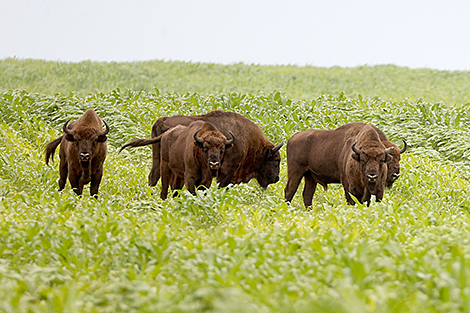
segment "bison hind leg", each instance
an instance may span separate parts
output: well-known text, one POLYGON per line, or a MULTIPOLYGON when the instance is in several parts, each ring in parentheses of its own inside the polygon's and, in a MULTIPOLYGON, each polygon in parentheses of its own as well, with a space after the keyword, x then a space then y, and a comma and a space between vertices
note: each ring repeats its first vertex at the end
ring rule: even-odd
POLYGON ((160 168, 159 163, 158 165, 152 166, 152 167, 148 176, 149 186, 156 186, 157 183, 160 178, 160 168))
POLYGON ((303 198, 305 207, 311 207, 314 194, 315 194, 317 183, 314 178, 311 172, 307 171, 304 175, 305 183, 303 193, 303 198))
POLYGON ((59 191, 62 191, 65 187, 68 174, 68 165, 66 161, 61 160, 59 168, 59 176, 60 174, 59 183, 59 191))

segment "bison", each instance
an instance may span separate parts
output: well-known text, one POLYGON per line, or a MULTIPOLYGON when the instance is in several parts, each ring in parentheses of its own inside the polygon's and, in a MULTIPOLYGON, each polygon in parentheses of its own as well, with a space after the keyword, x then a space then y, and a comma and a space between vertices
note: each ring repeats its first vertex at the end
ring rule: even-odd
POLYGON ((211 185, 213 177, 216 177, 223 161, 225 150, 232 148, 236 137, 230 130, 231 139, 227 139, 213 124, 202 121, 194 121, 188 126, 178 125, 170 130, 158 136, 151 139, 136 139, 122 147, 120 151, 128 147, 137 147, 152 144, 159 142, 161 146, 161 150, 160 171, 162 179, 162 183, 161 198, 166 200, 169 184, 173 190, 182 188, 183 182, 190 193, 195 194, 196 186, 202 186, 209 188, 211 185))
MULTIPOLYGON (((248 183, 253 177, 257 180, 261 187, 266 188, 270 184, 279 182, 280 155, 279 151, 283 144, 282 142, 276 146, 264 136, 259 126, 247 118, 238 113, 215 110, 203 115, 189 116, 177 115, 169 117, 161 117, 153 124, 151 137, 157 137, 176 125, 189 125, 192 121, 200 120, 211 123, 228 138, 231 130, 237 139, 230 152, 225 156, 224 161, 219 171, 217 181, 220 187, 225 187, 231 184, 248 183)), ((155 142, 152 146, 152 167, 149 176, 149 186, 155 186, 160 178, 160 161, 161 147, 159 142, 155 142)))
POLYGON ((335 183, 343 184, 348 204, 354 204, 351 194, 355 196, 359 202, 370 204, 371 195, 375 195, 378 202, 383 198, 383 190, 388 183, 388 164, 392 164, 394 152, 396 145, 391 146, 383 132, 374 126, 364 123, 350 123, 333 130, 310 130, 297 133, 289 139, 287 146, 288 180, 285 190, 285 199, 290 202, 294 195, 302 178, 306 178, 303 193, 304 206, 308 207, 312 205, 312 199, 318 183, 326 189, 328 184, 335 183))
POLYGON ((59 184, 59 191, 63 190, 68 176, 71 186, 77 195, 81 195, 85 184, 91 183, 90 190, 90 194, 96 197, 103 174, 103 164, 105 160, 107 151, 107 135, 110 129, 107 123, 99 117, 93 109, 89 109, 78 119, 69 124, 70 120, 66 121, 63 127, 64 135, 48 143, 45 148, 46 154, 46 164, 48 164, 50 158, 53 158, 55 150, 60 143, 61 146, 59 152, 60 161, 59 170, 60 175, 59 184), (103 130, 102 123, 104 123, 107 129, 103 130))
MULTIPOLYGON (((391 158, 389 162, 387 162, 387 168, 388 168, 387 172, 386 187, 391 188, 393 184, 400 176, 400 166, 401 154, 407 150, 407 144, 405 140, 403 140, 404 145, 401 149, 394 143, 388 140, 387 136, 378 128, 372 125, 371 125, 378 133, 380 139, 386 148, 394 148, 390 154, 391 158)), ((367 124, 365 123, 357 122, 357 124, 367 124)), ((356 124, 355 122, 350 124, 356 124)))

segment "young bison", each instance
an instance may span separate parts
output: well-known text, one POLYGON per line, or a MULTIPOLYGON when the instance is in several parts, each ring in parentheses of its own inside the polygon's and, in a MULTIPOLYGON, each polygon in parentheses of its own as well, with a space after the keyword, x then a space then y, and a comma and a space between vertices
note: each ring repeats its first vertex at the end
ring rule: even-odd
POLYGON ((93 109, 89 109, 77 120, 70 123, 69 119, 63 126, 64 135, 50 142, 46 146, 46 165, 51 157, 52 159, 56 149, 59 144, 61 145, 59 152, 60 161, 59 170, 60 174, 59 185, 59 191, 63 190, 68 176, 71 186, 77 195, 81 195, 85 184, 91 183, 90 190, 90 194, 96 197, 103 174, 103 164, 105 160, 107 151, 107 135, 109 132, 109 127, 106 122, 102 120, 93 109), (103 132, 102 125, 103 121, 106 128, 103 132))
POLYGON ((135 147, 149 145, 159 142, 161 147, 160 162, 160 170, 162 181, 161 199, 166 199, 169 185, 174 190, 181 189, 184 184, 190 193, 195 194, 196 186, 203 186, 209 188, 211 185, 213 177, 217 177, 219 171, 223 161, 225 151, 233 146, 236 137, 229 131, 232 138, 228 140, 213 124, 200 121, 196 121, 187 126, 179 125, 160 135, 151 139, 136 139, 122 147, 121 151, 128 147, 135 147))

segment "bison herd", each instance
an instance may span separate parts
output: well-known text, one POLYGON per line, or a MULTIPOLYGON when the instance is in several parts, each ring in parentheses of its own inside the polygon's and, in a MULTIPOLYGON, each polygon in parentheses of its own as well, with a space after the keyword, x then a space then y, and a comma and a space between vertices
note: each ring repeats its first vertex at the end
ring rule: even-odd
MULTIPOLYGON (((152 167, 148 177, 150 186, 155 186, 160 178, 162 179, 161 199, 167 199, 169 188, 176 191, 184 187, 194 195, 197 188, 209 188, 214 177, 220 187, 247 182, 255 178, 262 188, 279 181, 280 163, 281 159, 279 151, 284 142, 275 145, 265 137, 259 126, 247 118, 237 113, 215 110, 203 115, 187 116, 180 115, 159 118, 152 126, 152 139, 136 139, 125 145, 121 149, 152 145, 152 167)), ((312 199, 318 183, 326 189, 328 184, 342 183, 348 205, 354 205, 356 201, 370 205, 372 194, 378 202, 383 199, 385 188, 390 188, 400 175, 400 155, 407 150, 406 141, 401 149, 395 144, 389 141, 386 135, 375 126, 360 122, 353 122, 332 130, 309 130, 296 133, 287 142, 288 181, 285 190, 285 199, 290 203, 303 177, 305 181, 303 193, 304 206, 308 207, 312 205, 312 199)), ((106 157, 109 126, 90 108, 76 121, 67 121, 63 127, 64 134, 46 145, 46 165, 54 155, 55 149, 60 145, 59 190, 64 189, 68 175, 71 186, 77 195, 81 195, 85 184, 91 183, 90 194, 96 197, 103 173, 103 164, 106 157)))

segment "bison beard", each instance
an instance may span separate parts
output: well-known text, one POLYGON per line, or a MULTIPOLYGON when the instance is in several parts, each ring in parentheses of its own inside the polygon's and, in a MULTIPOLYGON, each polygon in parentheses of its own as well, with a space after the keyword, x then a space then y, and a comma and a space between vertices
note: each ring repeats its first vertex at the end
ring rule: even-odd
MULTIPOLYGON (((229 139, 231 130, 237 139, 230 153, 226 155, 218 174, 217 181, 220 187, 225 187, 232 184, 246 183, 255 177, 262 188, 266 188, 269 184, 276 183, 279 179, 280 155, 279 151, 283 143, 276 146, 265 137, 259 127, 254 123, 245 117, 237 113, 215 110, 203 115, 191 116, 186 116, 178 115, 170 117, 161 117, 154 124, 152 128, 152 137, 157 137, 173 127, 180 125, 188 125, 192 122, 198 120, 204 121, 212 124, 229 139)), ((149 185, 155 186, 160 178, 160 161, 161 149, 159 141, 152 144, 152 167, 149 176, 149 185)))
POLYGON ((81 195, 85 184, 91 183, 90 194, 96 197, 103 174, 103 164, 106 157, 107 149, 106 141, 109 131, 109 127, 106 122, 101 120, 94 110, 89 109, 77 120, 69 124, 70 120, 65 123, 63 127, 64 135, 50 142, 46 146, 46 164, 48 164, 50 158, 53 158, 55 150, 59 144, 61 146, 59 151, 60 161, 59 170, 60 174, 59 185, 59 190, 63 190, 68 176, 71 186, 77 195, 81 195), (103 121, 106 128, 103 132, 102 125, 103 121))
POLYGON ((318 183, 326 189, 328 184, 335 183, 342 183, 345 190, 346 197, 349 204, 354 204, 351 194, 357 198, 360 203, 365 202, 370 203, 370 195, 375 195, 378 201, 382 200, 384 185, 391 186, 398 176, 391 177, 390 182, 387 173, 387 168, 393 168, 394 173, 399 173, 399 157, 406 149, 406 141, 404 148, 398 151, 398 147, 389 141, 383 132, 373 125, 358 122, 344 125, 334 130, 310 130, 297 133, 289 139, 287 146, 288 180, 285 190, 285 197, 288 202, 292 200, 302 178, 306 179, 303 194, 304 205, 308 207, 312 205, 312 199, 318 183), (376 168, 372 173, 365 173, 369 160, 376 168), (394 159, 398 154, 398 160, 394 159))

